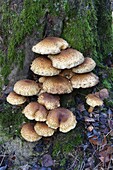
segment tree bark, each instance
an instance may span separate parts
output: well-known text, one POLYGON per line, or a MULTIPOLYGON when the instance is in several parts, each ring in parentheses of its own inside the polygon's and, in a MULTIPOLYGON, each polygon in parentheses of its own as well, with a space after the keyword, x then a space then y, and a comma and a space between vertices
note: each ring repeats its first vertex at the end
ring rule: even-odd
POLYGON ((85 57, 92 57, 98 64, 103 61, 112 50, 112 37, 111 39, 112 29, 111 28, 112 24, 110 0, 85 0, 87 1, 79 0, 51 0, 53 1, 45 0, 29 0, 29 2, 26 0, 11 0, 5 2, 1 0, 0 17, 1 23, 0 30, 1 34, 0 45, 1 48, 0 53, 1 81, 1 85, 10 83, 12 86, 17 80, 28 77, 30 64, 34 57, 34 55, 31 50, 32 46, 38 42, 42 39, 48 36, 56 36, 61 37, 67 40, 72 48, 74 48, 82 52, 85 57))

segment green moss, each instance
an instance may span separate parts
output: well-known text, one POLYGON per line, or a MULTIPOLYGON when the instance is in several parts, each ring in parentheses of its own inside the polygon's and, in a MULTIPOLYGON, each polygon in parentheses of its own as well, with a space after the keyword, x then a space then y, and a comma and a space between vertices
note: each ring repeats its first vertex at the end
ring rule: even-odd
POLYGON ((100 57, 101 55, 98 56, 97 47, 98 49, 99 43, 98 45, 97 27, 97 22, 96 11, 94 7, 94 5, 92 1, 85 1, 83 5, 84 5, 84 8, 81 8, 81 6, 78 6, 78 9, 80 10, 76 10, 76 14, 74 8, 72 9, 69 8, 69 5, 67 5, 66 10, 67 10, 66 15, 67 20, 66 20, 63 31, 62 37, 63 37, 70 43, 73 48, 75 48, 80 51, 86 56, 90 56, 91 57, 96 59, 94 60, 100 60, 100 57))
POLYGON ((97 24, 98 34, 100 42, 100 51, 103 55, 103 58, 107 58, 108 54, 113 50, 112 43, 113 39, 112 38, 112 22, 111 7, 109 2, 106 2, 106 0, 102 1, 104 0, 100 0, 96 2, 96 4, 98 7, 97 9, 96 7, 98 20, 97 24))
POLYGON ((15 135, 19 135, 20 128, 23 122, 26 120, 24 116, 21 112, 22 107, 21 110, 19 107, 13 108, 15 107, 11 108, 13 107, 7 103, 8 104, 3 104, 2 107, 3 110, 1 111, 0 116, 0 133, 2 138, 2 136, 5 137, 3 136, 9 137, 9 138, 14 136, 15 135))
POLYGON ((53 157, 57 157, 62 151, 62 154, 65 154, 71 152, 74 148, 82 143, 82 138, 80 133, 79 132, 79 128, 81 127, 76 127, 75 129, 67 133, 63 134, 59 133, 55 139, 55 141, 53 143, 53 151, 52 153, 53 157))
POLYGON ((19 15, 12 11, 10 7, 10 2, 4 3, 1 8, 2 13, 3 11, 2 22, 2 33, 4 36, 4 45, 6 45, 8 49, 7 54, 7 58, 5 55, 5 63, 1 63, 3 67, 1 72, 4 78, 6 79, 6 78, 10 72, 11 64, 13 63, 17 64, 22 67, 23 65, 23 61, 25 56, 23 50, 22 52, 20 48, 18 51, 18 46, 23 43, 23 41, 26 36, 31 34, 34 30, 34 29, 39 31, 40 32, 39 36, 42 37, 44 24, 42 23, 41 19, 45 16, 46 10, 45 10, 47 6, 46 6, 48 3, 48 1, 34 1, 30 0, 28 4, 28 2, 29 1, 25 0, 23 6, 23 8, 19 15), (7 68, 6 70, 6 66, 7 64, 7 68), (38 25, 37 23, 38 20, 38 25), (13 24, 13 28, 12 26, 13 24))

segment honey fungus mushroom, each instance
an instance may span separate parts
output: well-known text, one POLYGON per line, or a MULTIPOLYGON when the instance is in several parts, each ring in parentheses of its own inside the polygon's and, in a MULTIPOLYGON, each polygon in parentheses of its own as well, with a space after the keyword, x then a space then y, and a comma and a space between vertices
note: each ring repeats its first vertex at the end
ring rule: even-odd
POLYGON ((42 76, 52 76, 57 75, 62 71, 58 69, 53 67, 52 64, 51 60, 45 57, 41 56, 33 60, 32 64, 31 65, 31 69, 34 73, 39 75, 42 76))
POLYGON ((55 130, 49 127, 48 126, 45 122, 37 122, 34 127, 35 130, 38 135, 46 137, 51 136, 54 134, 55 130))
POLYGON ((65 133, 68 132, 73 129, 74 129, 77 123, 76 118, 73 113, 69 110, 64 108, 59 107, 59 108, 54 109, 50 111, 47 117, 47 119, 46 124, 50 127, 54 129, 55 129, 59 128, 59 132, 60 131, 65 133))
POLYGON ((88 94, 86 97, 86 102, 90 107, 88 110, 88 112, 91 112, 89 113, 93 112, 94 107, 98 106, 102 106, 103 105, 103 101, 97 96, 94 94, 88 94))
POLYGON ((38 103, 39 103, 45 106, 47 110, 51 110, 56 108, 60 106, 60 97, 57 95, 52 95, 48 93, 43 93, 39 95, 38 98, 38 103))
POLYGON ((8 103, 12 104, 13 105, 20 105, 26 102, 27 98, 26 100, 26 97, 19 95, 18 94, 14 92, 10 92, 6 99, 8 103))
POLYGON ((48 55, 48 58, 50 58, 52 62, 53 67, 57 68, 58 69, 69 69, 74 67, 82 63, 83 63, 84 59, 84 57, 82 53, 74 49, 70 48, 67 49, 62 51, 61 52, 60 54, 52 55, 48 55))
POLYGON ((72 87, 75 88, 87 88, 95 86, 97 83, 98 85, 99 79, 100 78, 93 73, 91 72, 89 73, 79 74, 75 74, 70 80, 72 84, 72 87))
POLYGON ((86 57, 84 60, 84 62, 76 67, 75 67, 71 70, 75 73, 86 73, 90 72, 95 68, 96 64, 94 60, 92 58, 86 57))
POLYGON ((34 125, 36 124, 32 123, 24 123, 21 129, 21 135, 26 141, 31 142, 39 141, 42 137, 36 133, 35 129, 34 131, 34 125))
POLYGON ((49 77, 43 80, 43 87, 42 87, 45 92, 53 94, 60 94, 71 93, 73 89, 71 84, 69 80, 61 76, 52 76, 54 77, 49 77))
POLYGON ((39 84, 32 80, 26 79, 22 80, 20 80, 15 83, 14 87, 14 91, 18 94, 22 95, 23 96, 30 96, 37 95, 40 90, 39 84))
POLYGON ((22 112, 29 120, 34 120, 35 119, 37 121, 46 121, 48 113, 48 112, 45 107, 40 104, 37 102, 30 102, 24 109, 22 112))
POLYGON ((64 77, 68 79, 72 78, 72 75, 73 77, 75 73, 71 71, 73 70, 71 69, 65 69, 61 71, 59 75, 64 77))
POLYGON ((58 37, 47 37, 32 47, 32 51, 36 53, 44 55, 42 54, 57 54, 61 52, 61 50, 65 49, 69 46, 67 42, 63 39, 58 37))

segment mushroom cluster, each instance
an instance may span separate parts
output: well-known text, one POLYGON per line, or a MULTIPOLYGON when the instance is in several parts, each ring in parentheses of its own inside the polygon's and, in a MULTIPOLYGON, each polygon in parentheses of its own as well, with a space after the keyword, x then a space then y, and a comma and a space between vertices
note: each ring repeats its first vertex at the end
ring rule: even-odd
POLYGON ((40 55, 32 61, 30 69, 31 69, 33 73, 39 77, 37 81, 33 80, 26 79, 17 81, 14 86, 14 91, 10 93, 7 97, 7 101, 11 104, 16 105, 24 104, 27 100, 27 96, 37 96, 37 101, 30 101, 23 110, 22 113, 32 122, 26 123, 22 126, 21 133, 22 137, 26 140, 31 142, 40 140, 43 137, 52 136, 57 129, 62 132, 65 133, 75 128, 77 122, 76 117, 71 111, 65 108, 61 107, 60 99, 60 95, 72 92, 74 88, 87 88, 95 86, 99 82, 99 78, 92 72, 96 65, 95 61, 91 58, 87 57, 85 58, 82 53, 74 49, 70 48, 68 43, 64 39, 56 37, 47 37, 34 46, 32 47, 32 51, 40 55))

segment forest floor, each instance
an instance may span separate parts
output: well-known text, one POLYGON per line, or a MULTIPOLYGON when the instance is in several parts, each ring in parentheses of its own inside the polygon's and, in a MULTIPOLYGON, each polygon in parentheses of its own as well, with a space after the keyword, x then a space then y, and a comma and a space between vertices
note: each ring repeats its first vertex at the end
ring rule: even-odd
MULTIPOLYGON (((95 107, 94 111, 91 113, 88 112, 88 106, 86 105, 84 96, 86 95, 81 90, 75 95, 74 93, 75 106, 66 106, 73 112, 77 119, 77 125, 74 129, 67 133, 55 132, 55 135, 51 137, 43 138, 40 141, 32 143, 24 141, 20 134, 21 125, 27 120, 24 117, 21 113, 22 107, 17 107, 9 105, 6 101, 5 95, 2 95, 0 99, 0 109, 1 113, 0 120, 0 144, 1 142, 0 149, 0 170, 46 170, 100 170, 98 169, 105 170, 112 170, 113 164, 113 118, 113 107, 106 105, 106 100, 111 100, 107 90, 108 89, 103 89, 104 93, 101 93, 101 97, 106 98, 104 104, 100 107, 95 107), (5 117, 1 115, 6 115, 6 119, 5 117)), ((89 91, 95 92, 95 87, 89 91)), ((64 95, 65 100, 68 95, 64 95)))

